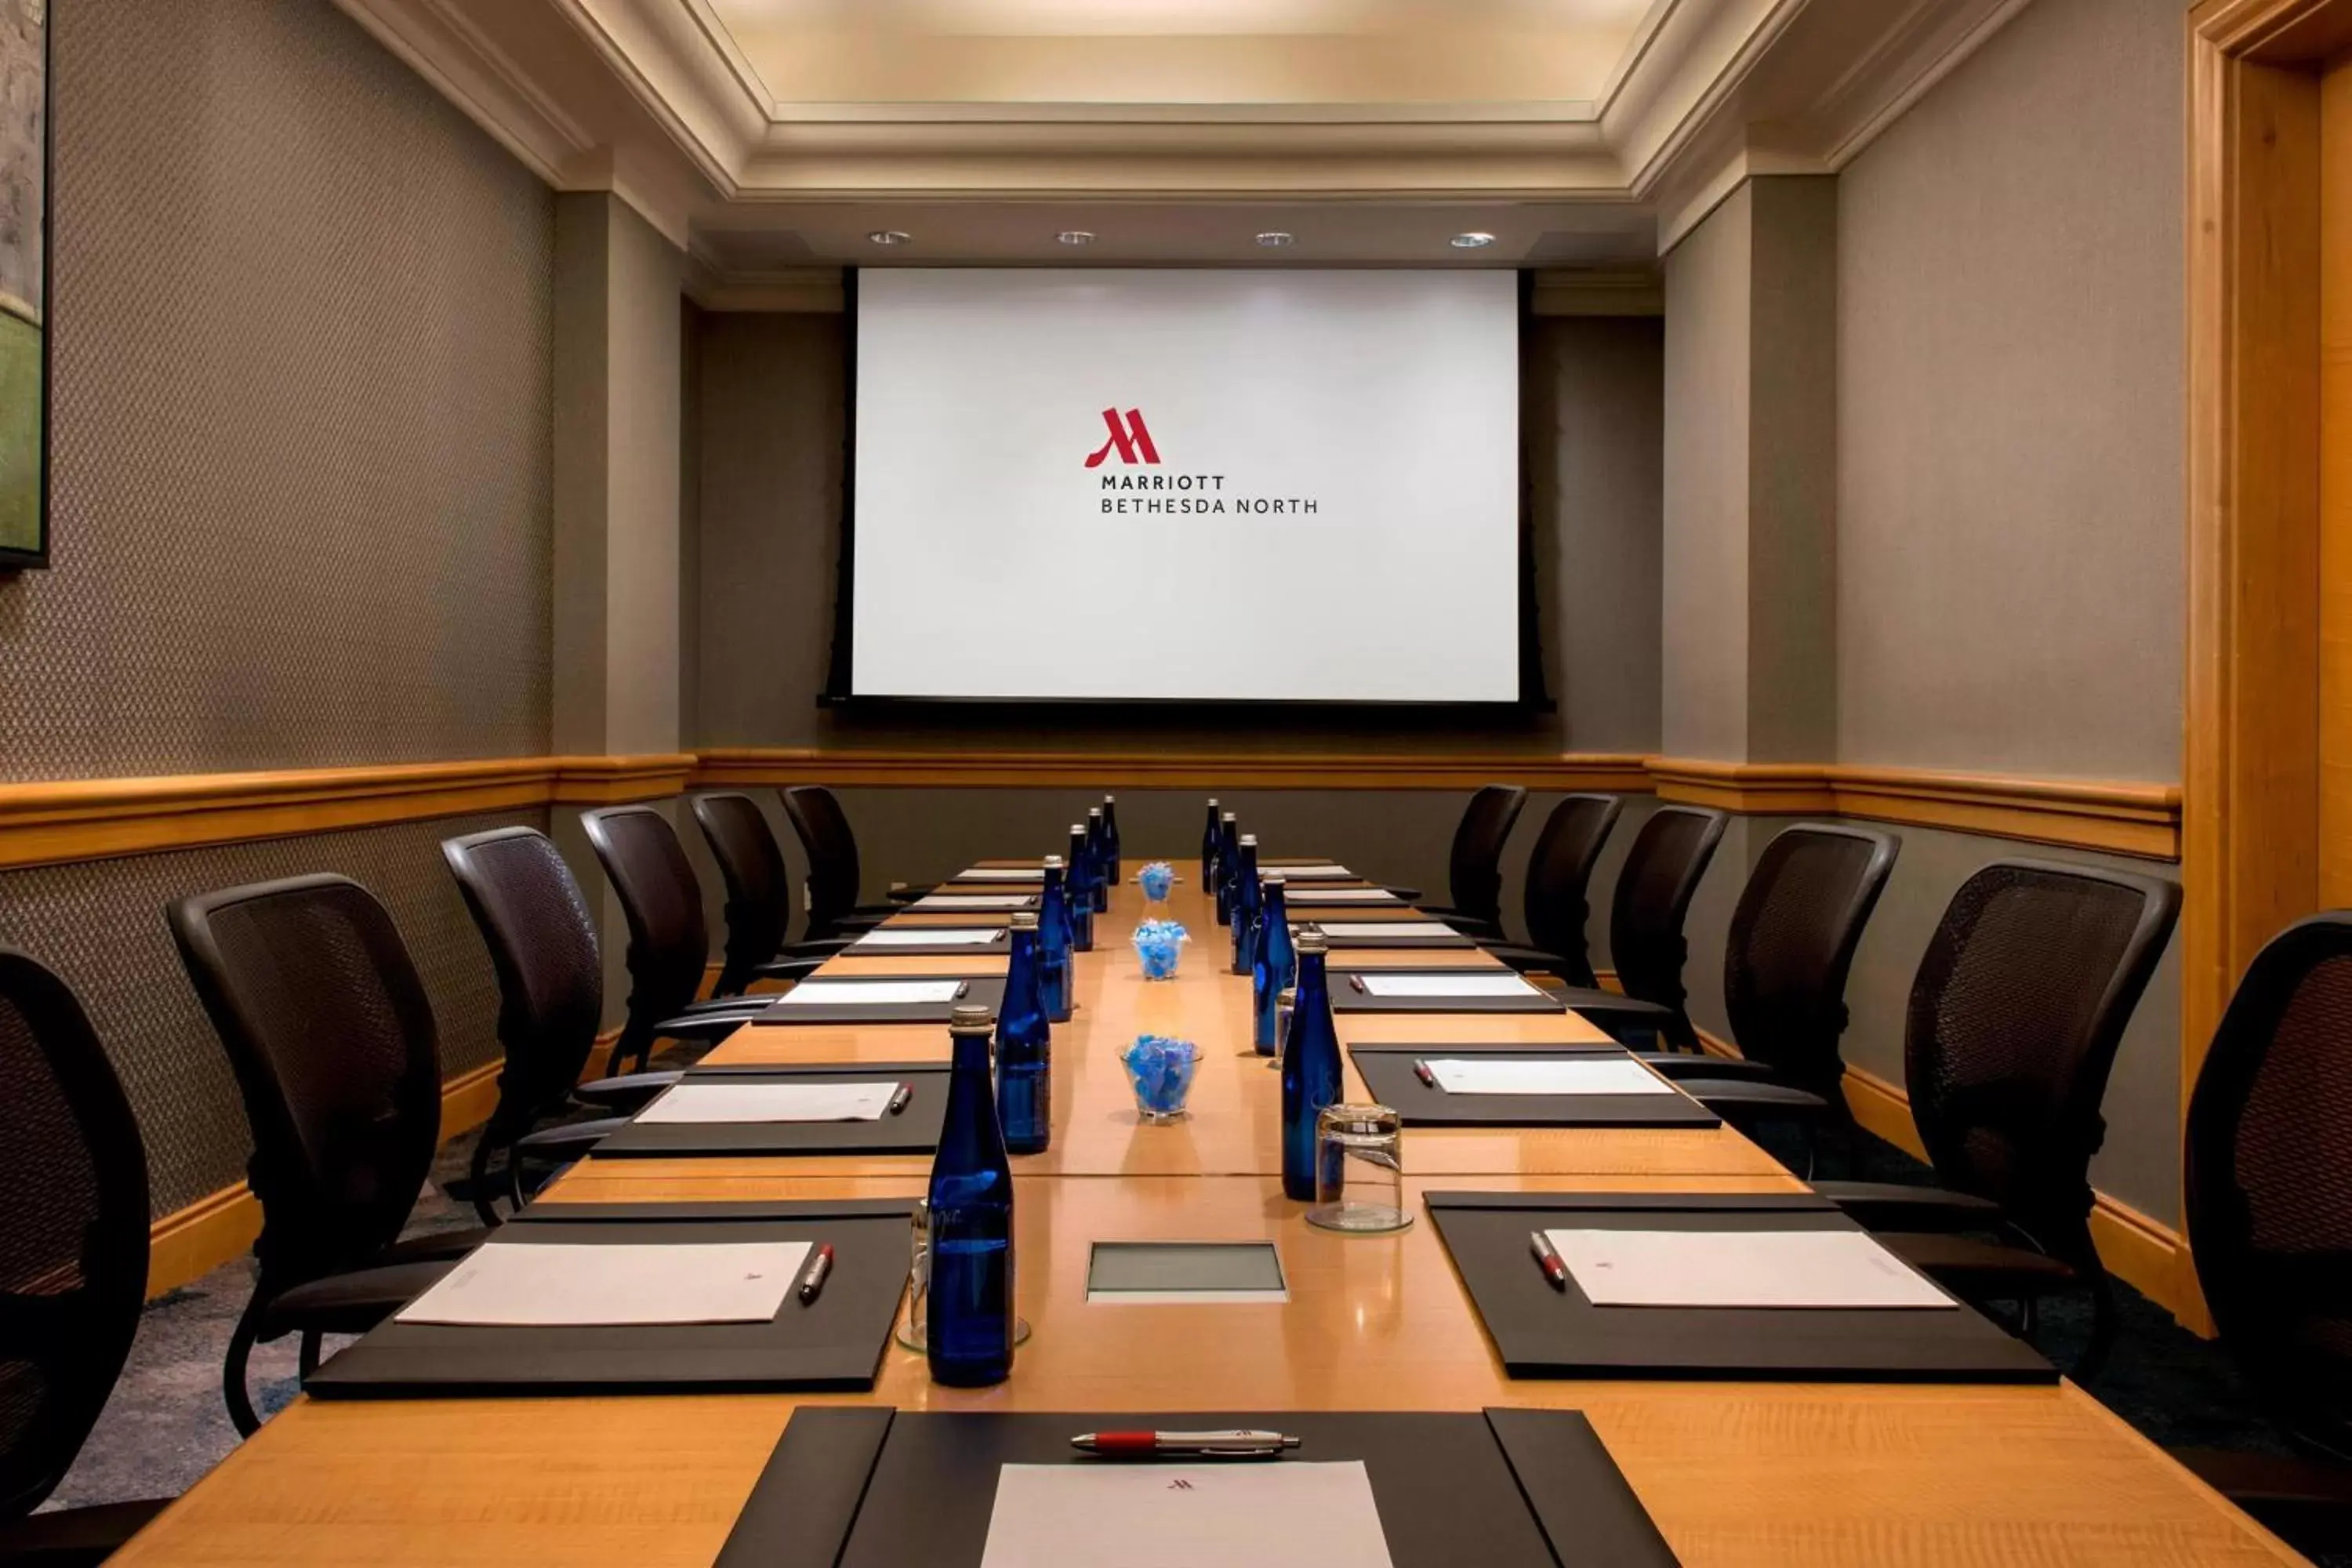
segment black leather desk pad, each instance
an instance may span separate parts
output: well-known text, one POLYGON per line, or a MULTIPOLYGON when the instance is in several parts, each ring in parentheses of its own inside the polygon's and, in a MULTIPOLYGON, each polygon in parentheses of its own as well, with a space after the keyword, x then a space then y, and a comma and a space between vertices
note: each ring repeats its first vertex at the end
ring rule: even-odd
POLYGON ((1686 1094, 1458 1094, 1423 1083, 1413 1070, 1412 1062, 1433 1058, 1534 1060, 1631 1056, 1616 1047, 1590 1050, 1572 1048, 1354 1046, 1347 1049, 1373 1100, 1400 1112, 1406 1126, 1625 1127, 1711 1129, 1720 1126, 1720 1118, 1686 1094))
POLYGON ((1495 1409, 1471 1414, 1274 1413, 961 1414, 803 1407, 795 1411, 718 1559, 718 1568, 976 1568, 984 1552, 1003 1464, 1116 1465, 1070 1449, 1068 1437, 1088 1430, 1271 1428, 1302 1436, 1302 1447, 1273 1463, 1360 1460, 1365 1466, 1394 1568, 1671 1568, 1677 1561, 1587 1420, 1579 1412, 1495 1409))
MULTIPOLYGON (((866 961, 914 957, 1003 956, 1010 953, 1010 927, 982 911, 965 929, 993 929, 997 934, 992 942, 982 943, 956 943, 927 942, 884 945, 861 948, 854 943, 834 956, 866 961)), ((884 928, 896 932, 915 932, 925 929, 918 926, 884 928)))
POLYGON ((1826 1201, 1809 1194, 1602 1194, 1444 1191, 1426 1194, 1426 1205, 1506 1368, 1514 1378, 1599 1377, 2023 1383, 2053 1383, 2057 1373, 2032 1349, 1972 1309, 1783 1309, 1594 1307, 1570 1279, 1564 1291, 1549 1285, 1531 1253, 1530 1232, 1546 1229, 1771 1230, 1860 1228, 1826 1201))
MULTIPOLYGON (((1334 1011, 1349 1013, 1517 1014, 1563 1014, 1567 1009, 1563 1002, 1530 985, 1528 994, 1488 996, 1378 996, 1354 984, 1360 977, 1342 968, 1326 967, 1329 974, 1328 992, 1334 1011)), ((1382 970, 1370 973, 1392 978, 1438 973, 1447 978, 1484 976, 1498 972, 1477 970, 1423 972, 1405 970, 1382 970)))
POLYGON ((1285 890, 1286 907, 1294 910, 1301 906, 1315 906, 1329 919, 1343 918, 1338 911, 1349 909, 1396 911, 1411 908, 1402 899, 1367 900, 1358 896, 1369 884, 1345 882, 1333 878, 1319 880, 1286 881, 1285 890), (1328 895, 1336 892, 1349 895, 1336 898, 1328 895))
POLYGON ((948 1024, 957 1005, 984 1005, 993 1011, 1001 1007, 1005 984, 1005 976, 949 976, 822 978, 828 988, 835 986, 905 984, 914 981, 961 981, 966 989, 961 998, 938 1002, 868 1004, 848 1001, 839 1004, 793 1004, 782 1000, 751 1017, 750 1022, 760 1026, 833 1026, 871 1024, 948 1024))
POLYGON ((911 1085, 913 1092, 904 1110, 868 1121, 752 1122, 647 1122, 635 1120, 598 1142, 591 1152, 593 1158, 741 1155, 809 1155, 928 1153, 938 1148, 950 1074, 947 1064, 936 1062, 845 1066, 689 1068, 684 1081, 739 1085, 762 1083, 848 1083, 894 1079, 911 1085))
MULTIPOLYGON (((1474 940, 1454 931, 1416 935, 1380 936, 1332 935, 1321 922, 1349 923, 1342 914, 1327 910, 1309 921, 1292 920, 1294 936, 1302 926, 1312 925, 1324 930, 1328 948, 1335 954, 1351 950, 1461 950, 1475 947, 1474 940)), ((1415 921, 1401 921, 1391 922, 1402 929, 1414 925, 1415 921)))
POLYGON ((798 1240, 832 1243, 835 1263, 815 1301, 803 1306, 793 1289, 770 1323, 516 1327, 399 1323, 389 1319, 330 1360, 304 1384, 306 1392, 321 1398, 390 1398, 800 1390, 870 1389, 890 1335, 908 1279, 913 1198, 781 1202, 533 1205, 499 1228, 498 1245, 798 1240))

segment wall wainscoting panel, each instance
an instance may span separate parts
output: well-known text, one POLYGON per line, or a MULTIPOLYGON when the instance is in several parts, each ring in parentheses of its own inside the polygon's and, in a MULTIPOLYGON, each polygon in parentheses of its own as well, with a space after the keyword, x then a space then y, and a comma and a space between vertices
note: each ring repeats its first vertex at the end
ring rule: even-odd
POLYGON ((719 748, 699 751, 692 783, 701 788, 815 784, 836 787, 920 786, 1337 789, 1468 789, 1497 780, 1542 790, 1648 791, 1647 758, 1637 754, 1414 752, 1380 753, 1164 752, 719 748))

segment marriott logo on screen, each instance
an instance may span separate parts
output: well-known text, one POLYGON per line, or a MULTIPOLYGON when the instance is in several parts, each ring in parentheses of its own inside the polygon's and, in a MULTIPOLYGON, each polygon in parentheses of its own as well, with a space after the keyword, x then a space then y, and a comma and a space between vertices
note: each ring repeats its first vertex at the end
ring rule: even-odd
MULTIPOLYGON (((1136 474, 1120 471, 1100 476, 1101 511, 1111 515, 1221 514, 1228 512, 1255 514, 1314 514, 1319 510, 1314 498, 1246 496, 1227 492, 1224 474, 1161 473, 1136 474)), ((1114 405, 1101 411, 1108 438, 1083 461, 1087 470, 1097 469, 1115 453, 1123 468, 1138 466, 1158 468, 1162 462, 1140 409, 1129 408, 1123 416, 1114 405)))

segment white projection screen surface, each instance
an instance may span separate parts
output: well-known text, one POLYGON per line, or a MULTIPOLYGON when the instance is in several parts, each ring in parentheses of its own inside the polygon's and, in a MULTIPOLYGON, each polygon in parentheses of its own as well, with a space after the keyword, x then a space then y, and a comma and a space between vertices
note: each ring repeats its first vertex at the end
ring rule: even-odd
POLYGON ((857 276, 850 694, 856 697, 1438 703, 1519 700, 1517 286, 1510 271, 1010 270, 887 268, 857 276))

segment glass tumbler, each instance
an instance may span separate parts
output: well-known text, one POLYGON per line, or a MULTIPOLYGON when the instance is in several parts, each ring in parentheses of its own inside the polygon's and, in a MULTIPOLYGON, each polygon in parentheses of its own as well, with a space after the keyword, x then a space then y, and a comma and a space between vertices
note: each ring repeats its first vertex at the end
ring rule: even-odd
POLYGON ((1403 1205, 1399 1112, 1382 1105, 1335 1103, 1322 1110, 1317 1122, 1316 1203, 1304 1217, 1318 1228, 1353 1234, 1379 1234, 1402 1230, 1412 1222, 1403 1205))
MULTIPOLYGON (((919 1353, 928 1350, 928 1294, 929 1283, 929 1214, 928 1199, 915 1198, 912 1212, 910 1268, 905 1311, 894 1336, 902 1347, 919 1353)), ((1025 1320, 1015 1316, 1013 1339, 1015 1347, 1030 1339, 1031 1330, 1025 1320)))

